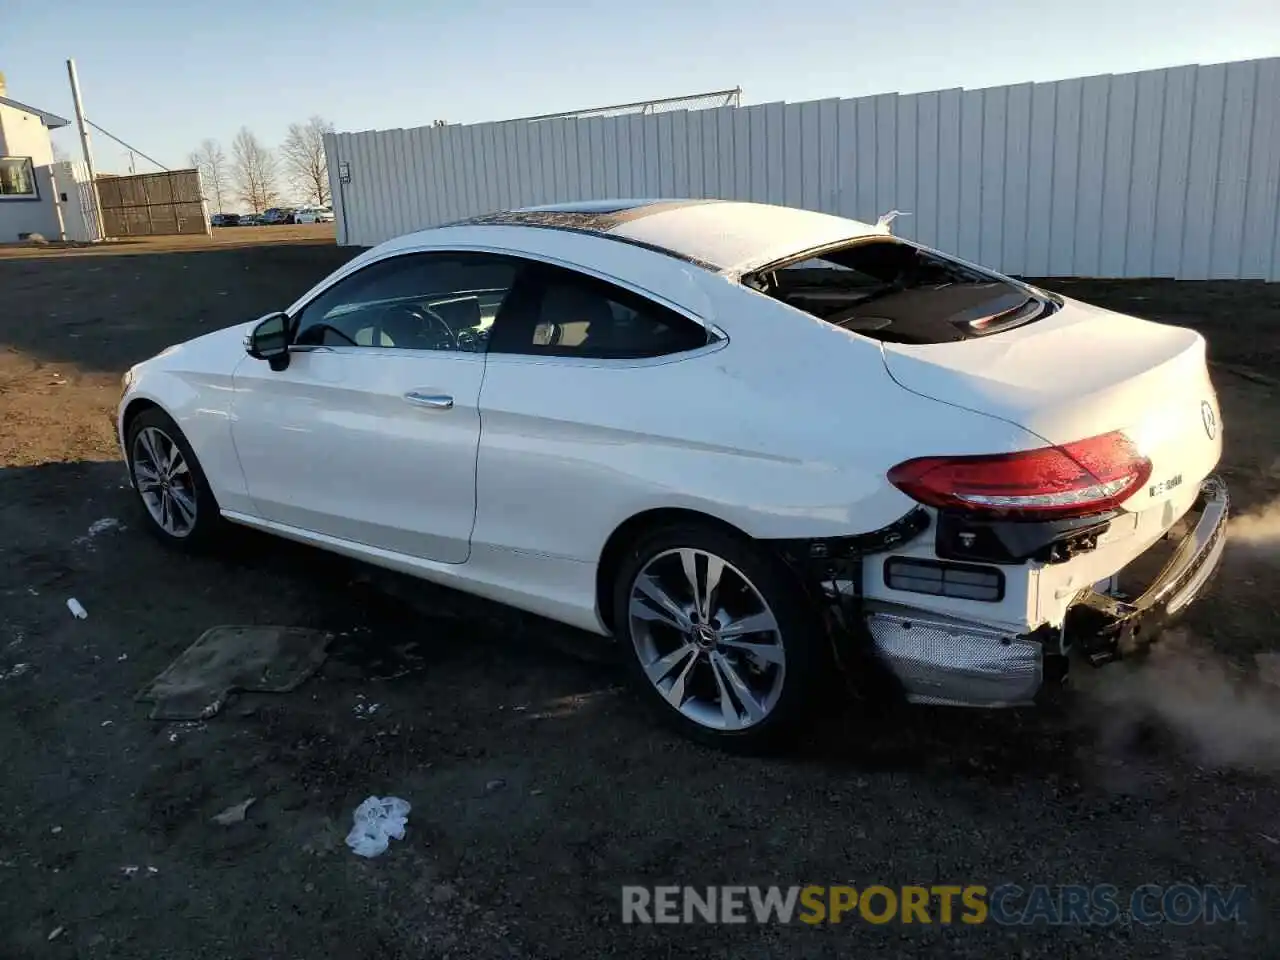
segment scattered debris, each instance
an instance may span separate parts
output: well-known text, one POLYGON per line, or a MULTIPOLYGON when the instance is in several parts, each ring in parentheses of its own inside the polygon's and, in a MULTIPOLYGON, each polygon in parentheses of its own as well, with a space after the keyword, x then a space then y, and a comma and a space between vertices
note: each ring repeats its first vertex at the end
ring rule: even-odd
POLYGON ((113 720, 106 720, 101 722, 100 726, 104 728, 108 726, 113 725, 113 720))
POLYGON ((86 534, 73 540, 73 544, 77 546, 90 545, 92 540, 99 535, 109 530, 123 530, 124 528, 118 519, 111 517, 104 517, 91 524, 86 534))
POLYGON ((127 876, 131 876, 137 873, 140 867, 133 865, 129 865, 121 868, 122 873, 127 876))
POLYGON ((336 634, 328 649, 332 670, 341 675, 369 681, 389 681, 426 670, 429 662, 427 640, 422 638, 389 640, 386 632, 375 633, 367 627, 360 626, 336 634))
POLYGON ((128 657, 127 653, 123 653, 117 658, 117 662, 121 662, 126 661, 128 657))
POLYGON ((371 795, 357 807, 353 814, 353 827, 346 838, 347 845, 359 856, 371 858, 379 855, 387 850, 390 838, 403 839, 405 835, 406 820, 411 807, 407 801, 394 797, 381 798, 371 795))
POLYGON ((1274 845, 1280 845, 1280 838, 1273 837, 1267 834, 1258 834, 1262 839, 1274 845))
MULTIPOLYGON (((353 708, 353 713, 358 717, 364 719, 372 716, 381 708, 381 703, 371 703, 357 702, 353 708)), ((357 694, 357 698, 363 702, 364 694, 357 694)))
POLYGON ((233 692, 242 690, 271 693, 291 692, 312 675, 324 662, 330 635, 322 631, 298 628, 262 626, 219 626, 207 631, 137 695, 136 700, 154 702, 149 718, 160 720, 193 720, 206 719, 218 713, 233 692))
POLYGON ((6 680, 20 677, 29 671, 32 666, 28 663, 23 662, 16 664, 7 671, 0 673, 0 680, 6 680))
POLYGON ((493 792, 502 788, 506 785, 506 781, 500 778, 496 778, 487 782, 485 785, 486 792, 493 792))
POLYGON ((245 821, 248 809, 257 799, 250 797, 240 803, 230 806, 212 818, 213 821, 225 826, 245 821))
POLYGON ((51 828, 51 833, 55 835, 61 833, 63 828, 60 826, 55 826, 51 828))
POLYGON ((76 598, 72 597, 67 600, 66 604, 69 610, 76 619, 87 619, 88 615, 86 610, 76 598))
POLYGON ((53 941, 63 933, 66 927, 60 925, 53 930, 47 937, 47 941, 53 941))
POLYGON ((207 727, 206 723, 199 721, 186 721, 174 725, 175 729, 171 728, 167 738, 170 743, 177 743, 180 738, 180 734, 184 733, 204 731, 207 727))

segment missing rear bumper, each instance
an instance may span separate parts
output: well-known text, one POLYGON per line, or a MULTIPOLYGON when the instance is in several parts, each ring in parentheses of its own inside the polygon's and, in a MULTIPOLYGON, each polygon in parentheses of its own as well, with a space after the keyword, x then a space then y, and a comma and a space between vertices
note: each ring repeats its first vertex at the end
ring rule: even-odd
POLYGON ((1138 598, 1130 601, 1120 600, 1089 590, 1082 594, 1068 611, 1064 628, 1067 644, 1091 664, 1097 666, 1142 652, 1201 595, 1220 566, 1227 540, 1226 529, 1229 512, 1229 495, 1225 483, 1215 475, 1203 481, 1192 515, 1198 514, 1193 527, 1176 546, 1171 557, 1159 574, 1138 598))
POLYGON ((1096 666, 1144 649, 1203 592, 1221 563, 1226 540, 1229 499, 1225 484, 1217 476, 1205 479, 1196 503, 1188 515, 1195 524, 1176 546, 1164 568, 1137 600, 1123 601, 1089 590, 1070 608, 1062 628, 1043 627, 1029 634, 1010 633, 997 627, 904 608, 868 605, 858 593, 861 569, 856 562, 841 570, 825 564, 820 574, 811 567, 807 579, 814 597, 829 612, 825 620, 843 664, 880 667, 874 682, 889 680, 909 703, 995 708, 1028 705, 1051 693, 1065 677, 1069 653, 1079 653, 1096 666))
POLYGON ((896 612, 870 612, 865 620, 878 657, 898 679, 906 699, 912 703, 996 708, 1033 703, 1045 681, 1045 646, 1035 638, 1017 636, 977 624, 933 616, 917 616, 896 612))

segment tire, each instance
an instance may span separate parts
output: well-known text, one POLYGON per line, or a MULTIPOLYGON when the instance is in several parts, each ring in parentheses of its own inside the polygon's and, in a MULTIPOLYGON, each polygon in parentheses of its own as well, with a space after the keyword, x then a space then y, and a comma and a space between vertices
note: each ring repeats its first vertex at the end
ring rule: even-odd
POLYGON ((218 504, 210 489, 207 479, 189 443, 173 419, 156 407, 141 412, 129 422, 126 435, 126 456, 133 489, 147 529, 162 542, 173 548, 194 552, 210 546, 224 527, 218 504), (171 455, 171 447, 176 447, 179 457, 173 475, 166 481, 156 469, 154 459, 164 460, 171 455), (168 506, 162 504, 168 492, 168 506))
POLYGON ((771 752, 790 743, 825 697, 833 664, 830 650, 793 574, 773 553, 745 538, 701 522, 682 522, 657 528, 640 537, 622 558, 613 586, 614 629, 631 679, 640 695, 665 722, 687 737, 710 746, 745 753, 771 752), (687 559, 691 554, 701 596, 714 561, 724 563, 707 617, 699 610, 687 574, 687 559), (742 632, 749 617, 751 625, 776 626, 776 630, 742 632), (677 615, 652 591, 656 584, 658 593, 675 603, 677 615), (741 684, 752 694, 751 707, 740 693, 741 684), (677 626, 681 614, 689 630, 677 626))

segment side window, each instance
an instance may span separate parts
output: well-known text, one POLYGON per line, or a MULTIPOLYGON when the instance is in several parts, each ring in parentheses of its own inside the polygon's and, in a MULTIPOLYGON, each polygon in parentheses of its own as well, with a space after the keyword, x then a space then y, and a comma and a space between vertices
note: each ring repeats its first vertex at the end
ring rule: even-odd
POLYGON ((701 325, 648 299, 595 278, 562 268, 540 265, 529 270, 500 323, 499 341, 492 346, 495 351, 535 355, 623 359, 661 356, 697 348, 708 343, 708 332, 701 325))
POLYGON ((352 346, 472 352, 485 352, 494 321, 513 284, 519 267, 514 261, 494 255, 463 253, 417 253, 381 260, 343 279, 308 304, 296 318, 295 344, 306 345, 352 346))

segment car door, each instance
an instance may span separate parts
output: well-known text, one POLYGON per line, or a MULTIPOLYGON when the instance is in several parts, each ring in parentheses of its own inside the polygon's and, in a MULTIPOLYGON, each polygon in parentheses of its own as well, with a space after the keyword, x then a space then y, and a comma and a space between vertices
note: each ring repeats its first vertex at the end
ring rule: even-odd
POLYGON ((593 562, 605 534, 629 515, 630 505, 656 472, 665 478, 705 467, 709 446, 684 442, 705 418, 700 403, 706 380, 694 358, 718 348, 721 341, 696 317, 645 295, 565 267, 542 264, 525 268, 502 311, 491 339, 481 400, 484 428, 478 459, 476 544, 521 554, 593 562))
POLYGON ((291 318, 291 345, 287 369, 273 371, 266 362, 248 359, 235 371, 232 432, 251 498, 263 519, 326 537, 429 560, 460 564, 468 559, 475 512, 475 469, 480 430, 478 403, 489 331, 518 271, 515 262, 486 254, 412 253, 379 260, 343 278, 314 297, 291 318))

